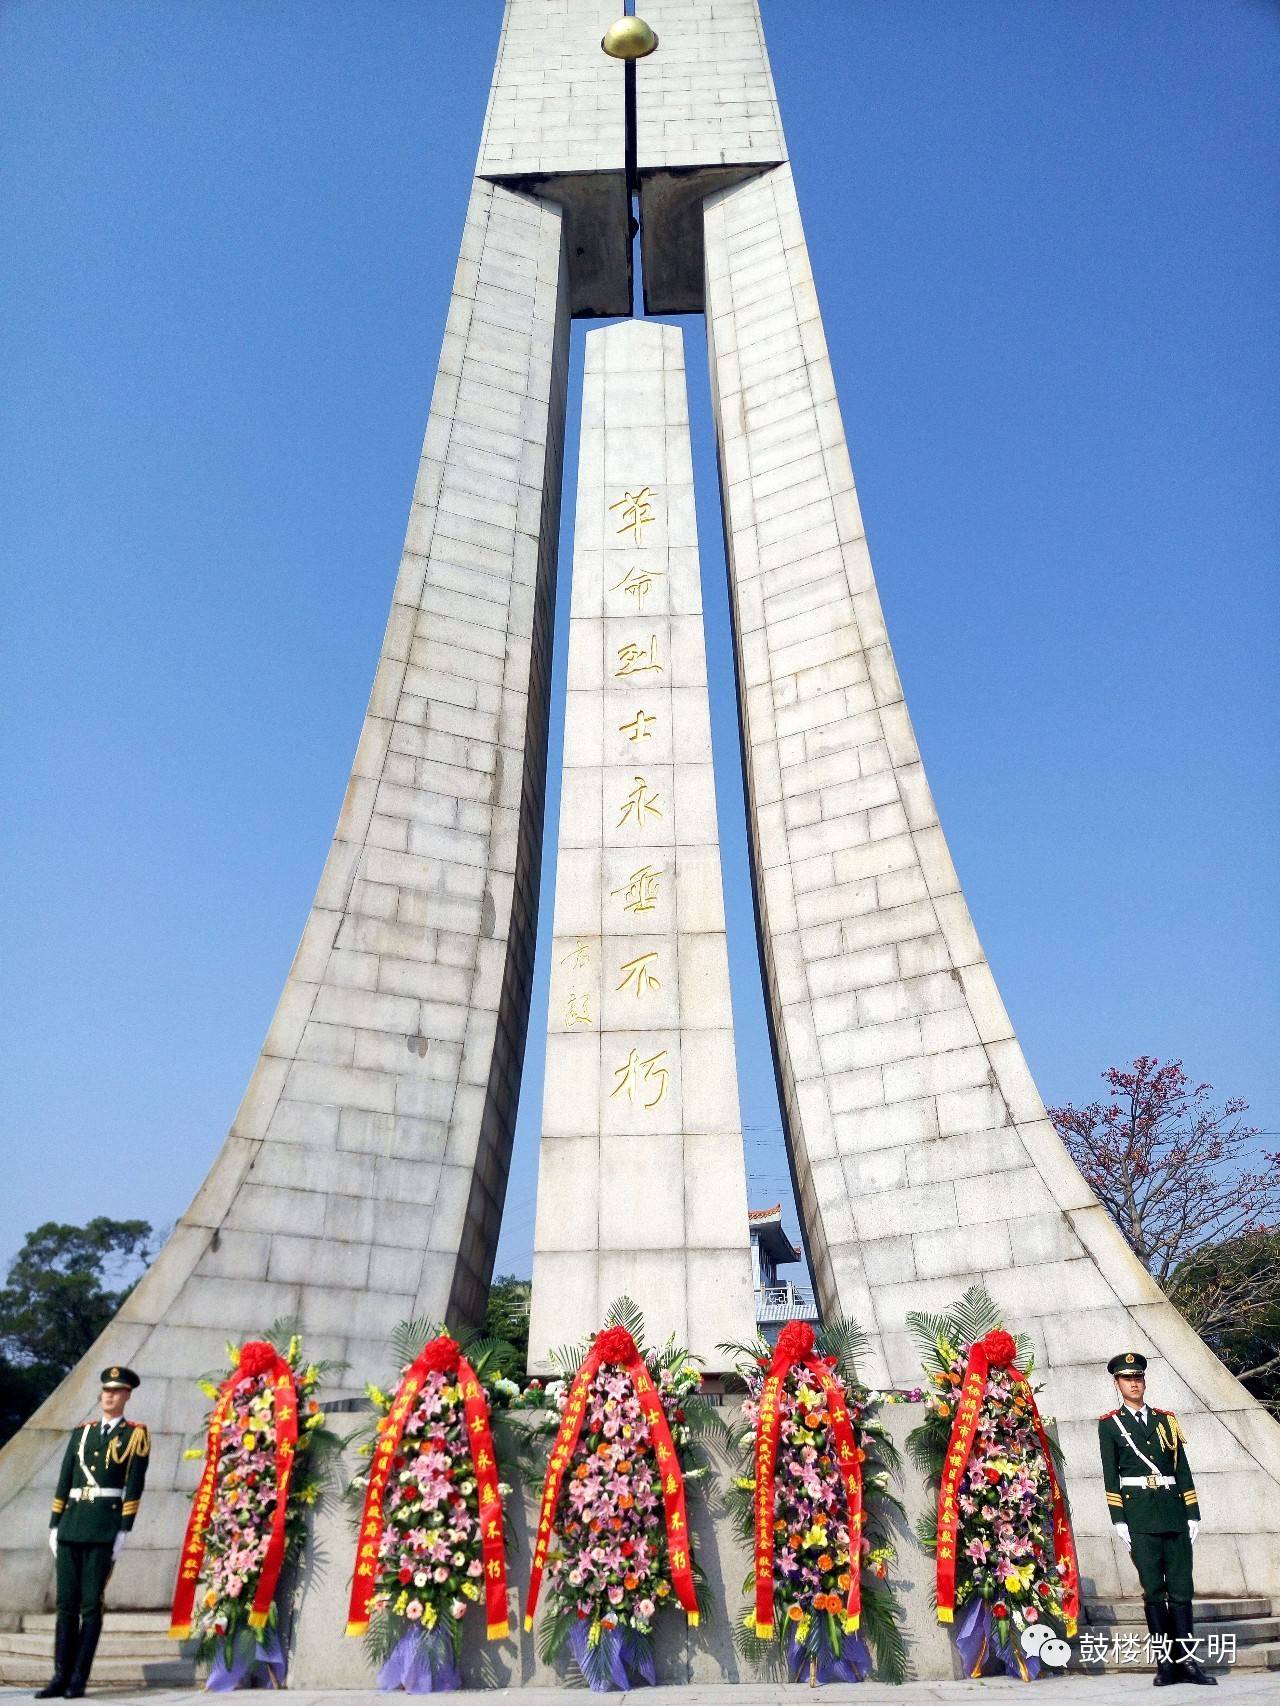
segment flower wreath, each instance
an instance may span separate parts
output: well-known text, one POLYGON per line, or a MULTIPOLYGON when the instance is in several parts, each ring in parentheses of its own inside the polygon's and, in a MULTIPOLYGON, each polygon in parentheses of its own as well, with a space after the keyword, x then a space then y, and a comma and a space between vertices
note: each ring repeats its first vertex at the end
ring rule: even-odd
POLYGON ((361 1501, 347 1634, 368 1636, 371 1655, 380 1665, 378 1687, 416 1692, 459 1688, 463 1620, 472 1605, 484 1601, 488 1639, 508 1636, 506 1555, 502 1498, 512 1490, 501 1478, 490 1409, 507 1404, 519 1389, 496 1369, 495 1360, 502 1348, 489 1341, 463 1347, 425 1322, 402 1323, 392 1338, 406 1362, 392 1395, 371 1384, 365 1389, 378 1414, 372 1439, 359 1448, 371 1461, 367 1472, 353 1479, 351 1493, 361 1501))
POLYGON ((675 1600, 693 1626, 699 1622, 698 1581, 685 1499, 686 1482, 707 1474, 707 1464, 694 1442, 694 1434, 714 1424, 710 1406, 698 1396, 701 1378, 696 1364, 670 1340, 661 1350, 643 1349, 643 1322, 634 1304, 624 1297, 612 1306, 605 1329, 575 1352, 560 1353, 557 1360, 566 1378, 525 1396, 531 1402, 555 1406, 538 1431, 554 1436, 548 1457, 524 1625, 531 1630, 544 1576, 551 1606, 542 1621, 540 1649, 544 1662, 552 1663, 566 1647, 592 1690, 624 1689, 655 1678, 652 1631, 660 1606, 675 1600))
POLYGON ((886 1581, 896 1553, 888 1531, 892 1513, 904 1514, 888 1483, 899 1470, 897 1453, 875 1416, 876 1397, 857 1384, 856 1357, 865 1347, 865 1337, 854 1324, 840 1320, 817 1335, 806 1322, 787 1323, 773 1348, 765 1342, 720 1347, 739 1356, 738 1372, 747 1389, 738 1448, 743 1467, 727 1499, 737 1530, 754 1547, 753 1604, 743 1619, 737 1643, 744 1657, 763 1668, 782 1660, 792 1680, 858 1682, 871 1673, 873 1646, 880 1672, 888 1681, 903 1681, 907 1666, 898 1608, 886 1581))
POLYGON ((908 1437, 908 1450, 939 1491, 936 1515, 920 1525, 920 1539, 936 1555, 938 1619, 949 1624, 961 1610, 955 1640, 969 1676, 981 1676, 990 1664, 1028 1682, 1039 1674, 1039 1661, 1021 1639, 1029 1626, 1047 1621, 1068 1637, 1075 1634, 1079 1603, 1079 1575, 1057 1449, 1045 1431, 1029 1376, 1034 1365, 1028 1346, 1003 1330, 998 1310, 981 1286, 974 1286, 943 1316, 909 1312, 907 1322, 920 1347, 932 1392, 927 1419, 908 1437))
POLYGON ((204 1463, 184 1538, 168 1633, 175 1639, 197 1638, 200 1654, 214 1659, 206 1687, 218 1692, 263 1680, 278 1686, 283 1680, 286 1660, 278 1636, 277 1592, 283 1567, 298 1562, 306 1539, 306 1511, 320 1501, 341 1441, 328 1430, 316 1395, 323 1375, 337 1365, 304 1363, 301 1341, 286 1323, 276 1323, 269 1338, 226 1347, 230 1372, 218 1383, 202 1379, 200 1388, 213 1402, 204 1444, 184 1454, 204 1463), (286 1352, 275 1349, 288 1338, 286 1352))

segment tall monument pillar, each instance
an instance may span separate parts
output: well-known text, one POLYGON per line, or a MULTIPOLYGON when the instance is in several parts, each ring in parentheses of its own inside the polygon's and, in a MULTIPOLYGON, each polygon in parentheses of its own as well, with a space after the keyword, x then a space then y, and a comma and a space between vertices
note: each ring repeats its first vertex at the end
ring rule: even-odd
POLYGON ((595 1331, 612 1300, 625 1293, 641 1305, 652 1342, 674 1337, 715 1370, 725 1363, 716 1346, 754 1337, 745 1169, 739 1112, 715 796, 682 334, 676 327, 635 319, 587 334, 568 658, 564 757, 530 1332, 530 1371, 548 1372, 550 1350, 595 1331))

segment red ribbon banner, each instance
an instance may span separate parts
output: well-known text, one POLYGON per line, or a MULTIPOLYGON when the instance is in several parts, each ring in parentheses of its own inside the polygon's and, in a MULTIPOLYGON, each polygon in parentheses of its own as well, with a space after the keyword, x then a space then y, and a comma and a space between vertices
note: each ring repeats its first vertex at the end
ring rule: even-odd
POLYGON ((488 1402, 473 1368, 454 1339, 442 1334, 427 1343, 399 1382, 388 1414, 380 1424, 372 1460, 361 1519, 346 1632, 347 1636, 362 1636, 369 1628, 369 1603, 376 1586, 379 1545, 384 1529, 383 1506, 394 1459, 429 1372, 456 1373, 462 1396, 464 1420, 477 1490, 488 1640, 498 1640, 509 1635, 505 1549, 502 1511, 488 1402))
POLYGON ((690 1626, 697 1626, 699 1619, 693 1576, 683 1476, 660 1396, 629 1331, 616 1325, 598 1334, 570 1386, 545 1478, 526 1605, 525 1629, 531 1631, 562 1484, 582 1431, 589 1388, 602 1365, 618 1366, 630 1377, 649 1429, 662 1490, 671 1582, 690 1626))
POLYGON ((249 1618, 250 1627, 262 1629, 266 1625, 284 1558, 286 1512, 298 1436, 297 1394, 291 1367, 268 1342, 255 1341, 244 1344, 237 1368, 219 1389, 207 1436, 204 1466, 185 1534, 171 1612, 170 1637, 178 1640, 190 1637, 196 1591, 204 1560, 207 1528, 213 1508, 223 1437, 236 1388, 246 1381, 264 1374, 274 1402, 276 1497, 267 1552, 261 1568, 249 1618))
POLYGON ((814 1356, 814 1333, 807 1323, 795 1322, 783 1327, 761 1394, 755 1444, 755 1627, 758 1638, 771 1638, 774 1633, 774 1546, 776 1458, 780 1434, 782 1387, 792 1367, 801 1367, 815 1380, 823 1394, 836 1451, 836 1460, 845 1492, 848 1516, 850 1583, 846 1600, 844 1628, 850 1634, 859 1628, 861 1606, 860 1575, 863 1510, 861 1462, 842 1384, 829 1367, 814 1356))
POLYGON ((970 1457, 983 1402, 988 1374, 991 1367, 1007 1367, 1014 1386, 1019 1387, 1043 1454, 1051 1490, 1055 1563, 1066 1566, 1063 1582, 1063 1607, 1068 1637, 1076 1634, 1079 1612, 1079 1572, 1065 1500, 1033 1392, 1025 1374, 1014 1364, 1015 1344, 1010 1335, 997 1329, 970 1347, 948 1445, 939 1492, 937 1522, 936 1579, 938 1621, 953 1622, 956 1585, 960 1484, 970 1457))

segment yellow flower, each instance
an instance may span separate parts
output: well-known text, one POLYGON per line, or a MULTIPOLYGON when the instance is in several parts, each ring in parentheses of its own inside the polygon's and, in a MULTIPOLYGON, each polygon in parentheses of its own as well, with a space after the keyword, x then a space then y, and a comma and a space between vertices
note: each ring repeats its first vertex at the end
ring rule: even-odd
POLYGON ((802 1543, 805 1548, 823 1548, 826 1544, 826 1531, 825 1526, 815 1523, 808 1533, 804 1535, 802 1543))
POLYGON ((216 1385, 209 1381, 205 1380, 200 1380, 198 1384, 200 1391, 207 1397, 212 1400, 216 1400, 218 1396, 218 1389, 216 1385))
POLYGON ((409 1597, 407 1590, 402 1590, 394 1603, 393 1610, 396 1615, 403 1615, 407 1606, 409 1597))
POLYGON ((467 1581, 462 1584, 461 1591, 464 1596, 473 1601, 478 1600, 479 1596, 479 1589, 473 1581, 467 1581))
POLYGON ((201 1460, 205 1455, 203 1447, 194 1447, 184 1450, 183 1455, 184 1459, 193 1460, 201 1460))
POLYGON ((256 1438, 254 1434, 247 1431, 243 1437, 243 1444, 245 1449, 251 1451, 255 1449, 256 1445, 256 1438))
POLYGON ((239 1346, 227 1340, 225 1349, 227 1361, 230 1367, 235 1368, 239 1366, 240 1358, 241 1354, 239 1346))
POLYGON ((1023 1585, 1021 1577, 1017 1574, 1011 1573, 1005 1578, 1004 1585, 1007 1591, 1011 1593, 1018 1593, 1022 1591, 1023 1585))
POLYGON ((422 1617, 421 1621, 425 1627, 430 1628, 434 1627, 438 1615, 436 1607, 429 1602, 424 1604, 422 1617))

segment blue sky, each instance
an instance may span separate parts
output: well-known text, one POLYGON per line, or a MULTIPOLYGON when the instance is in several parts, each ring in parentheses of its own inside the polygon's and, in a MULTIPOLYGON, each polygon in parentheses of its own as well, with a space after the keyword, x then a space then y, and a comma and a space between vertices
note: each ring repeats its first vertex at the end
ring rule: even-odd
MULTIPOLYGON (((275 0, 128 0, 6 0, 0 22, 8 89, 3 107, 0 513, 5 562, 3 948, 7 1189, 0 1204, 0 1261, 38 1221, 107 1214, 175 1220, 218 1149, 253 1063, 302 927, 345 784, 394 579, 501 13, 499 0, 275 0)), ((1280 12, 1262 0, 969 0, 765 0, 764 14, 866 522, 895 650, 938 804, 983 942, 1045 1098, 1089 1100, 1104 1066, 1142 1052, 1173 1056, 1280 1128, 1277 1003, 1276 434, 1280 12)), ((785 1175, 747 905, 741 795, 700 321, 687 321, 703 548, 744 1119, 754 1202, 776 1201, 785 1175)), ((539 982, 500 1264, 527 1272, 532 1229, 545 990, 539 982)))

